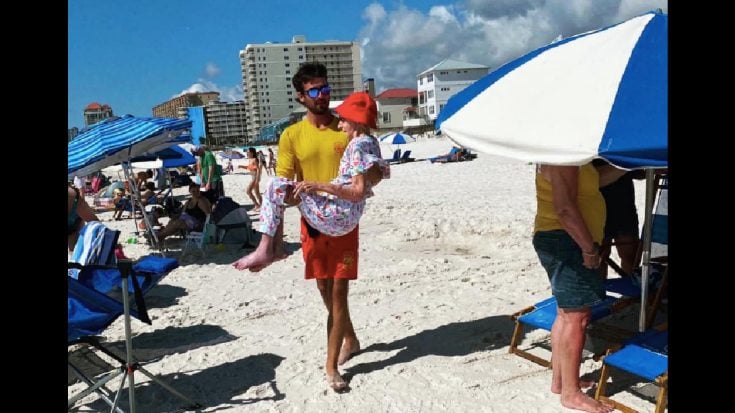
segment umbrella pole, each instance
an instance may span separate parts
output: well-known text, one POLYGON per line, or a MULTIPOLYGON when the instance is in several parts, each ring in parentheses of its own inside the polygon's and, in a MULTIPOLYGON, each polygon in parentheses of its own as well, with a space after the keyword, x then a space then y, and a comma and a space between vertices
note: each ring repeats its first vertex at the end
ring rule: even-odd
POLYGON ((650 258, 652 231, 652 216, 654 192, 654 169, 646 169, 646 190, 645 215, 643 233, 642 267, 641 280, 641 305, 639 321, 639 332, 644 332, 646 328, 646 320, 648 287, 648 280, 650 272, 650 258))
POLYGON ((135 217, 135 212, 136 198, 141 208, 141 212, 146 226, 146 231, 151 233, 151 241, 154 248, 159 250, 160 253, 165 257, 162 246, 158 238, 156 233, 153 229, 151 220, 142 204, 139 189, 134 179, 132 179, 132 165, 129 161, 123 163, 123 170, 127 181, 130 182, 131 189, 131 196, 133 200, 132 205, 132 211, 136 235, 138 231, 137 219, 135 217))

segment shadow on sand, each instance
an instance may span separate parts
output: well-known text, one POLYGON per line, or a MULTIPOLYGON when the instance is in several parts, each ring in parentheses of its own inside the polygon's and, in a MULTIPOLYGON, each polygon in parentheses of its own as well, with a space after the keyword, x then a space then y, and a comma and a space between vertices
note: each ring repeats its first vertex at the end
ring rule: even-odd
POLYGON ((366 374, 393 365, 410 362, 425 356, 434 355, 451 357, 468 355, 475 352, 491 350, 501 348, 509 345, 514 325, 510 317, 506 315, 498 315, 470 321, 451 323, 432 329, 422 331, 414 335, 405 337, 390 343, 379 343, 373 344, 361 350, 359 354, 375 351, 386 351, 401 350, 388 359, 358 364, 345 370, 345 377, 352 377, 359 374, 366 374))
MULTIPOLYGON (((286 358, 270 353, 251 355, 239 360, 222 364, 204 370, 169 374, 157 376, 173 388, 207 408, 213 406, 220 406, 214 409, 206 409, 210 412, 231 409, 235 406, 251 404, 269 400, 274 401, 285 399, 285 395, 278 390, 275 383, 275 368, 286 358), (257 387, 253 393, 255 397, 239 397, 253 387, 257 387)), ((135 394, 138 411, 145 412, 167 412, 180 411, 186 404, 166 391, 159 385, 148 381, 136 384, 135 394)), ((109 410, 109 406, 99 399, 85 406, 95 411, 109 410)), ((126 412, 128 409, 127 391, 121 399, 121 406, 126 412)), ((145 376, 136 374, 136 380, 141 381, 145 376)))
MULTIPOLYGON (((237 339, 219 326, 209 325, 197 325, 189 327, 168 327, 148 333, 143 333, 132 338, 135 359, 143 363, 153 362, 165 356, 189 351, 200 347, 214 345, 237 339)), ((104 360, 87 346, 80 346, 68 354, 68 360, 81 369, 89 378, 119 367, 105 360, 113 360, 105 356, 104 360)), ((102 345, 120 357, 125 358, 125 341, 116 341, 114 342, 103 342, 102 345)), ((68 385, 77 381, 76 376, 68 370, 68 385)))

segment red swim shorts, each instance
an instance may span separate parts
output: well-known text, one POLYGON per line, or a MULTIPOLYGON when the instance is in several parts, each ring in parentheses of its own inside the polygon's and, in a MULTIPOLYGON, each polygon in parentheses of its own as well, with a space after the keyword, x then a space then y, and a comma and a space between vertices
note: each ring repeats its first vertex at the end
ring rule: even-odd
POLYGON ((302 249, 305 265, 305 279, 327 279, 331 278, 357 280, 359 237, 359 225, 349 233, 339 237, 331 237, 321 233, 315 238, 309 237, 306 221, 301 217, 301 237, 302 249))

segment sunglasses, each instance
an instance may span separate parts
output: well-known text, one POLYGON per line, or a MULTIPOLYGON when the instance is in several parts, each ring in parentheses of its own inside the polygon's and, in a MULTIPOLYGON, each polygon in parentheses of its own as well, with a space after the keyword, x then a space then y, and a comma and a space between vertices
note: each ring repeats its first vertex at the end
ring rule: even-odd
POLYGON ((307 96, 313 99, 317 98, 320 95, 330 95, 332 88, 328 85, 324 85, 320 87, 316 87, 306 90, 305 93, 307 96))

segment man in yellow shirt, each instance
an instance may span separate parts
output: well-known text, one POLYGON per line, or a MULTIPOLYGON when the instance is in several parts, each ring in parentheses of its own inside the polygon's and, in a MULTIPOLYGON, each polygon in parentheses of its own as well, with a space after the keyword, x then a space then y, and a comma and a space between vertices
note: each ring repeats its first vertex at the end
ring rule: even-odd
MULTIPOLYGON (((331 87, 327 84, 327 70, 323 64, 316 62, 302 64, 292 80, 299 101, 307 110, 306 118, 284 130, 280 137, 276 175, 285 178, 300 181, 305 180, 327 183, 337 176, 340 160, 348 142, 347 135, 338 128, 338 120, 329 109, 331 87)), ((330 237, 310 227, 302 216, 301 221, 301 237, 306 279, 316 279, 318 288, 328 312, 327 326, 328 336, 327 358, 325 369, 328 385, 337 392, 347 388, 347 384, 339 374, 338 367, 359 351, 360 346, 350 318, 348 303, 349 280, 357 279, 359 236, 359 226, 349 233, 339 237, 330 237)), ((282 231, 282 222, 278 231, 282 231)))

